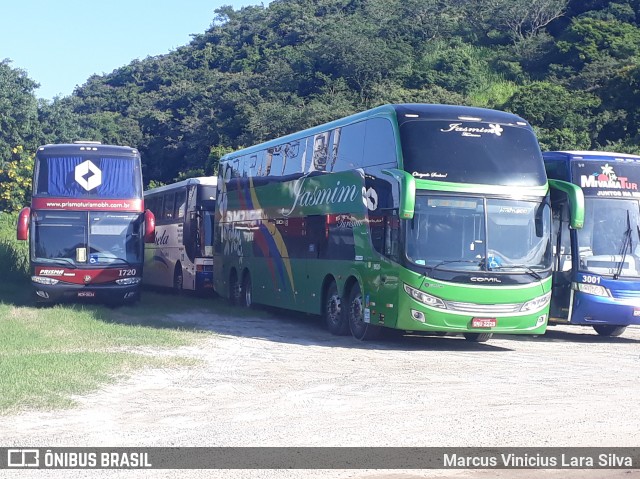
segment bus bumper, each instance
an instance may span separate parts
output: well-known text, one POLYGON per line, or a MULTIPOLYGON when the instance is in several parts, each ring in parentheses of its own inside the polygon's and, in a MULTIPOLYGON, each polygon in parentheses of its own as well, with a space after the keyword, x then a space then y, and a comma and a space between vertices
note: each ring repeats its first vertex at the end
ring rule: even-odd
POLYGON ((196 283, 196 290, 213 290, 213 271, 197 271, 195 279, 196 283))
POLYGON ((444 332, 453 333, 483 333, 543 335, 546 331, 549 315, 549 309, 548 305, 540 310, 524 315, 518 315, 498 316, 489 314, 465 315, 457 314, 445 311, 438 311, 425 307, 420 303, 414 300, 407 300, 402 306, 395 328, 408 331, 444 332), (495 324, 491 327, 473 326, 477 324, 488 323, 495 324))
POLYGON ((576 291, 571 316, 570 324, 589 325, 607 324, 609 325, 624 326, 640 324, 640 299, 634 299, 624 300, 598 296, 576 291))
POLYGON ((77 302, 88 302, 121 304, 133 302, 139 300, 139 284, 131 285, 103 284, 98 284, 89 286, 73 284, 67 284, 45 285, 36 283, 32 283, 35 291, 36 301, 42 303, 77 302))

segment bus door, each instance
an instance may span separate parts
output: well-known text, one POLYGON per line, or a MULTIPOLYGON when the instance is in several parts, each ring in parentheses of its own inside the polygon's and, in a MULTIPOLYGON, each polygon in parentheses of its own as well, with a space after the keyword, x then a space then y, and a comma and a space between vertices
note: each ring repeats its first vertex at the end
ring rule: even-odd
POLYGON ((573 293, 571 287, 573 276, 573 258, 571 244, 571 231, 569 227, 569 210, 567 201, 563 201, 554 204, 553 209, 553 226, 552 237, 554 257, 552 293, 550 316, 554 321, 568 322, 570 318, 570 313, 572 297, 573 293))
POLYGON ((370 283, 369 294, 365 291, 364 303, 365 313, 370 315, 371 324, 384 324, 392 326, 396 324, 389 324, 389 319, 397 317, 397 304, 399 281, 398 271, 399 253, 399 233, 400 221, 397 215, 397 210, 393 211, 386 210, 388 214, 377 215, 369 214, 369 227, 372 245, 374 249, 374 261, 366 262, 369 270, 370 283))

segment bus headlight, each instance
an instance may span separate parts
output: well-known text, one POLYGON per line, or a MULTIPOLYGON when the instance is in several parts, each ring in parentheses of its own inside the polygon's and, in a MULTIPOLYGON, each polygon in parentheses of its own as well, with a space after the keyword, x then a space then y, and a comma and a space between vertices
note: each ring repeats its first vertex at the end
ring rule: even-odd
POLYGON ((549 304, 551 296, 551 292, 548 293, 527 302, 522 305, 519 311, 536 311, 541 309, 549 304))
POLYGON ((600 285, 591 284, 583 283, 572 283, 575 290, 588 294, 605 297, 611 297, 611 294, 608 289, 600 285))
POLYGON ((128 277, 126 278, 122 278, 115 281, 118 285, 134 285, 140 283, 141 279, 142 278, 136 277, 128 277))
POLYGON ((32 276, 31 278, 32 282, 41 284, 46 285, 54 285, 58 283, 60 281, 57 279, 44 276, 32 276))
POLYGON ((414 288, 404 283, 404 290, 414 299, 428 306, 446 309, 446 306, 443 300, 434 296, 428 294, 414 288))

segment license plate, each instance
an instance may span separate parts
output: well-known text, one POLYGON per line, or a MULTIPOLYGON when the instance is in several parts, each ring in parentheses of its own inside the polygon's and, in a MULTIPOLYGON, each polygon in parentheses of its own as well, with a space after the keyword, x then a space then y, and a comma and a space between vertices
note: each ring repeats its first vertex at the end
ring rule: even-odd
POLYGON ((471 327, 474 328, 492 328, 496 326, 498 321, 494 318, 473 318, 471 323, 471 327))
POLYGON ((634 308, 633 315, 635 317, 640 317, 640 309, 634 308))
POLYGON ((82 291, 78 292, 78 297, 91 297, 89 298, 95 297, 95 292, 91 291, 82 291))

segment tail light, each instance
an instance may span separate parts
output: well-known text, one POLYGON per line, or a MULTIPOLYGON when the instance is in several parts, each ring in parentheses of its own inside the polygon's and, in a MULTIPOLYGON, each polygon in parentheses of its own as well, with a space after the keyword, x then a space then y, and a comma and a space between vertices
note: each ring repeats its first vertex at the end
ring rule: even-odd
POLYGON ((151 210, 147 209, 144 214, 145 228, 144 237, 145 243, 155 243, 155 217, 151 210))
POLYGON ((20 211, 18 219, 17 230, 17 240, 27 240, 29 231, 30 209, 29 207, 25 207, 20 211))

